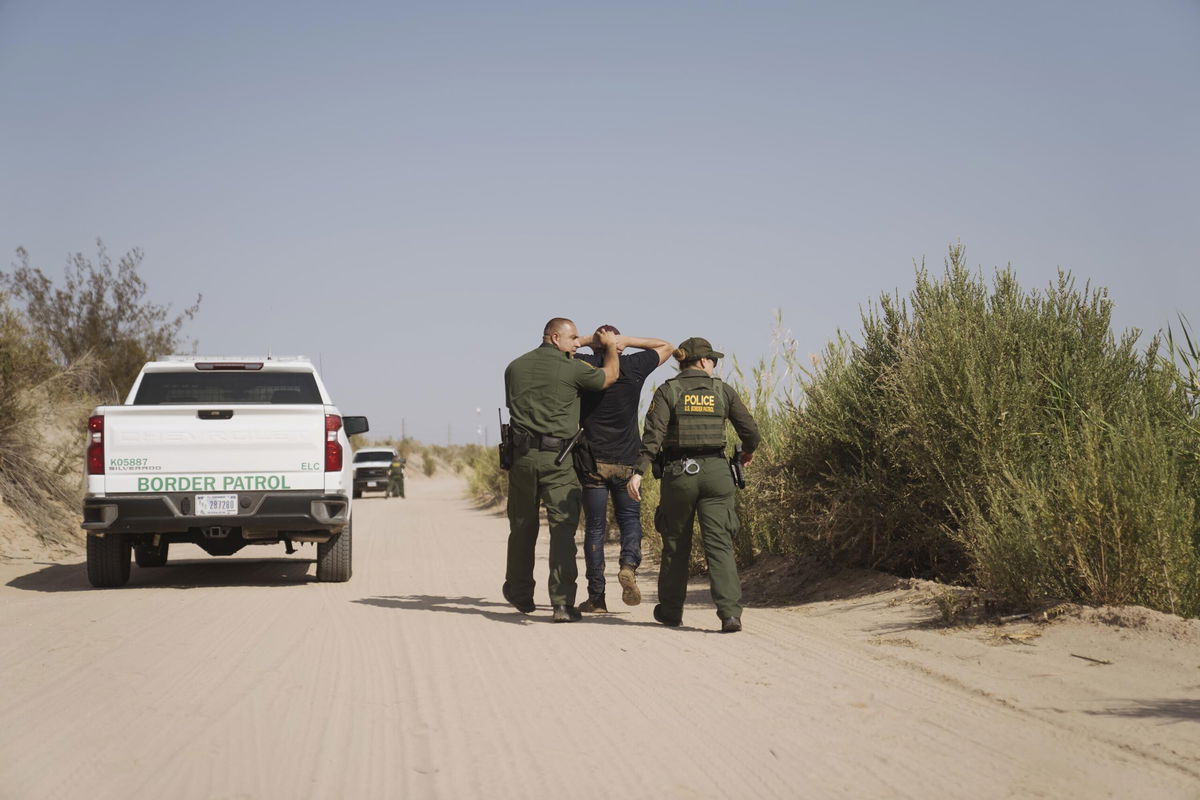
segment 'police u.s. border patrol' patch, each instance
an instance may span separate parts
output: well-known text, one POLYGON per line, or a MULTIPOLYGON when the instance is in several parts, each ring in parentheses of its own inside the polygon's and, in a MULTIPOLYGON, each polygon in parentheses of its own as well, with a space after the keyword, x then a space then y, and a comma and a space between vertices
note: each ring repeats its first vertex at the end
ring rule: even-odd
POLYGON ((682 413, 691 414, 711 414, 715 413, 716 405, 716 397, 715 393, 709 392, 694 392, 683 394, 682 413))

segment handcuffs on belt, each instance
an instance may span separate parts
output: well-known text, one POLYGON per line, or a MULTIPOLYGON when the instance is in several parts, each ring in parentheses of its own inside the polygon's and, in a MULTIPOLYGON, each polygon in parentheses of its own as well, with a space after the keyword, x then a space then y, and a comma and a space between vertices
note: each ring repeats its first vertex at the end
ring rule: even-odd
POLYGON ((675 462, 670 465, 672 473, 677 476, 685 474, 692 475, 698 474, 700 470, 700 463, 695 459, 690 457, 680 461, 675 462))

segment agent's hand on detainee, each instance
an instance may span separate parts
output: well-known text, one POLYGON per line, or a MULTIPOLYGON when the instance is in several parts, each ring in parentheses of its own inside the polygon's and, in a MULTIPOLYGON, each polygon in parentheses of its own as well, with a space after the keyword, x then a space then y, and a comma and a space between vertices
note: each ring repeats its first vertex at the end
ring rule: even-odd
POLYGON ((627 483, 627 492, 633 500, 640 502, 641 499, 640 490, 643 475, 635 474, 631 476, 627 483))

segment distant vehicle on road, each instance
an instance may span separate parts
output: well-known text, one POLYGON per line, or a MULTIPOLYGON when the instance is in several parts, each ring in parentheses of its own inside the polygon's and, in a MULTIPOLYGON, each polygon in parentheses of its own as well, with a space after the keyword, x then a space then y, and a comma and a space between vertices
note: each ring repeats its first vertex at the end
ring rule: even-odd
POLYGON ((393 461, 399 458, 399 454, 395 447, 366 447, 355 451, 353 461, 354 472, 353 485, 353 496, 358 499, 364 491, 379 491, 388 496, 389 481, 393 461))
POLYGON ((171 543, 195 543, 211 555, 231 555, 247 545, 284 543, 290 554, 295 543, 317 543, 317 580, 337 582, 351 578, 351 557, 353 473, 348 459, 349 437, 369 430, 366 417, 341 416, 310 360, 302 357, 220 357, 174 356, 144 365, 124 404, 96 407, 89 420, 82 527, 87 531, 87 572, 93 587, 118 587, 129 581, 131 549, 140 568, 164 566, 171 543))

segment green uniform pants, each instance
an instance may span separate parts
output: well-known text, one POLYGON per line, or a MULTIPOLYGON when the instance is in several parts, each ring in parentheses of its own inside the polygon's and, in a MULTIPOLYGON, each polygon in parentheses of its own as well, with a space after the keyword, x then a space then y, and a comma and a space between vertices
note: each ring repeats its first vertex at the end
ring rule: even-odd
POLYGON ((550 533, 549 572, 548 585, 550 600, 553 605, 574 605, 577 585, 576 545, 575 540, 581 508, 581 488, 572 462, 568 458, 560 467, 554 464, 555 452, 533 450, 515 460, 509 474, 509 492, 507 506, 510 529, 507 552, 506 580, 514 597, 532 600, 536 583, 533 574, 536 543, 540 526, 539 505, 545 504, 550 533))
POLYGON ((708 567, 711 596, 720 619, 742 616, 741 589, 734 553, 733 538, 740 524, 735 511, 735 490, 728 462, 720 457, 697 459, 701 471, 694 475, 676 474, 675 464, 667 465, 661 488, 662 555, 658 585, 659 602, 667 616, 680 619, 686 595, 694 519, 698 514, 703 548, 708 567))
POLYGON ((402 472, 398 474, 392 474, 390 478, 388 490, 388 495, 391 496, 405 497, 404 482, 404 476, 402 472))

